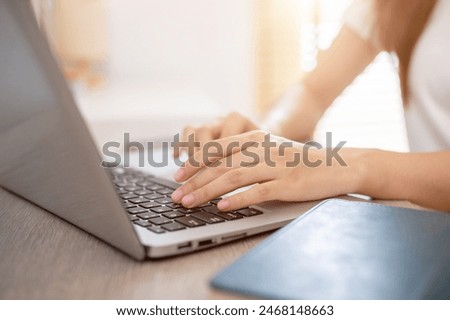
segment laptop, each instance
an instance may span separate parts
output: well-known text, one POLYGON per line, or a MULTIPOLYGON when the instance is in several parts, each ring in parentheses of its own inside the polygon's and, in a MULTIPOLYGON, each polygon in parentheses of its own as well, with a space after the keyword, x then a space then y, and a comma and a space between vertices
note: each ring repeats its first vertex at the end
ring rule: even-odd
POLYGON ((263 232, 280 228, 314 206, 317 202, 299 203, 268 202, 233 212, 220 212, 216 206, 218 198, 196 209, 187 209, 171 202, 170 195, 178 185, 172 181, 151 175, 136 168, 105 168, 101 166, 102 159, 90 135, 73 98, 44 37, 40 32, 30 2, 25 0, 0 0, 0 186, 73 224, 136 259, 159 258, 200 250, 263 232))

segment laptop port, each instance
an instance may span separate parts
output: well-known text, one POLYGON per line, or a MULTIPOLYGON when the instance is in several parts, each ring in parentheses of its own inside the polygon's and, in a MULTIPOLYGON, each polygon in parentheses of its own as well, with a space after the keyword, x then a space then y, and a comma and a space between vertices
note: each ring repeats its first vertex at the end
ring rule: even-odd
POLYGON ((189 242, 182 244, 178 245, 178 249, 183 249, 190 248, 192 247, 192 243, 190 242, 189 242))
POLYGON ((244 233, 240 234, 233 235, 222 237, 222 241, 232 241, 237 239, 242 238, 246 236, 246 233, 244 233))
POLYGON ((201 247, 201 246, 205 246, 213 244, 213 240, 211 239, 207 240, 203 240, 198 242, 198 246, 201 247))

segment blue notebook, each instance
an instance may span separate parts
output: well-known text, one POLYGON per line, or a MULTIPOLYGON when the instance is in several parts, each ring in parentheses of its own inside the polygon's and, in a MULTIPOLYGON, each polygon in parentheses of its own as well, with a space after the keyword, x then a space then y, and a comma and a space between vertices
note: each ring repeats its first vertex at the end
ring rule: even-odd
POLYGON ((279 299, 309 299, 313 300, 332 299, 450 299, 450 214, 393 207, 370 203, 336 200, 330 200, 322 203, 274 234, 217 275, 211 282, 214 287, 260 298, 279 299))

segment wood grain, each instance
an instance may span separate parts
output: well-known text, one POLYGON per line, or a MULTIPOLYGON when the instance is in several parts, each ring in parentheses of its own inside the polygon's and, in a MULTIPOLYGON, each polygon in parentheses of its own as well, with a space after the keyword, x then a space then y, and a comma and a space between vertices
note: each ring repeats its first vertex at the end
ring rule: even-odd
MULTIPOLYGON (((265 238, 267 234, 254 237, 191 254, 154 261, 138 262, 133 260, 101 241, 44 210, 0 188, 0 299, 219 299, 242 298, 214 290, 209 285, 209 281, 215 273, 234 261, 265 238)), ((412 206, 405 202, 388 202, 393 205, 412 206)))

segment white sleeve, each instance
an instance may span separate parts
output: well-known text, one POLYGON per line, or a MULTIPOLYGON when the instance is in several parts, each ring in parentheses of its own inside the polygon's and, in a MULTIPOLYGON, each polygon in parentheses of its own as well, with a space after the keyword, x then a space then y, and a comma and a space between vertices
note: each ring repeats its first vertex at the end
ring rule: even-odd
POLYGON ((371 40, 375 44, 374 36, 375 22, 375 18, 374 5, 373 0, 354 0, 353 2, 346 11, 343 18, 343 22, 345 26, 349 27, 352 31, 356 32, 359 36, 366 40, 371 40))

